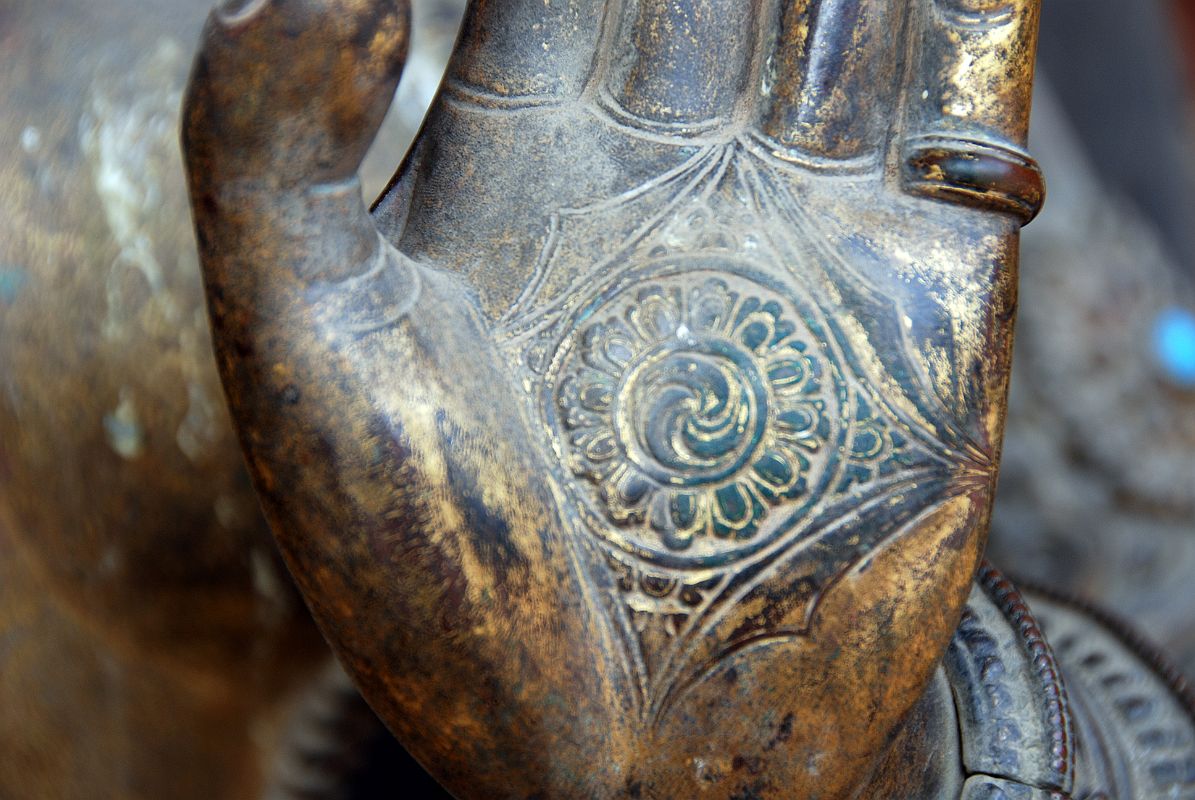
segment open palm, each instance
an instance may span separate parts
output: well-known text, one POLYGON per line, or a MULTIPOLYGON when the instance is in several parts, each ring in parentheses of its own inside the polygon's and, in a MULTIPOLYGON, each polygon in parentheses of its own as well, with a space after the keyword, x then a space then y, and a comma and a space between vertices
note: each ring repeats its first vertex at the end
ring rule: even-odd
POLYGON ((1018 228, 1041 204, 1040 175, 1017 147, 1024 138, 1037 10, 1031 0, 686 0, 595 3, 537 0, 474 3, 442 93, 410 155, 371 216, 352 177, 396 83, 407 32, 405 7, 380 0, 259 0, 218 9, 209 25, 184 114, 192 195, 223 376, 259 491, 288 561, 319 622, 370 700, 413 754, 459 797, 848 797, 857 791, 933 672, 956 625, 983 547, 1003 425, 1018 228))

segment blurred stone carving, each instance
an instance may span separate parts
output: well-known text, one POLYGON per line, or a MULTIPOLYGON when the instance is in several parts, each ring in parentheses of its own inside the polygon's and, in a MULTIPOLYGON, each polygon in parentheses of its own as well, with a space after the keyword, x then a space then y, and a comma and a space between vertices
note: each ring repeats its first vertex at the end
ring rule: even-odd
POLYGON ((1180 365, 1165 363, 1158 350, 1159 320, 1170 310, 1188 314, 1195 310, 1195 284, 1172 260, 1155 230, 1136 208, 1103 183, 1044 81, 1035 100, 1034 148, 1050 178, 1050 203, 1022 239, 1021 293, 1016 353, 1001 481, 993 524, 992 557, 1019 575, 1097 601, 1134 622, 1173 651, 1188 669, 1195 668, 1195 629, 1190 588, 1195 571, 1195 388, 1184 380, 1180 365))

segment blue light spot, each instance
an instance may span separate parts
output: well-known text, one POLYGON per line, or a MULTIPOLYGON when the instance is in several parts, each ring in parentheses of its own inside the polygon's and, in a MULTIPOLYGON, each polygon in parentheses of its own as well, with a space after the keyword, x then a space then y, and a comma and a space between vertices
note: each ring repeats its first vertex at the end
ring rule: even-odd
POLYGON ((26 271, 22 268, 0 264, 0 302, 11 305, 27 281, 28 277, 26 271))
POLYGON ((1170 380, 1182 386, 1195 387, 1195 313, 1181 308, 1171 308, 1161 312, 1155 321, 1153 335, 1155 356, 1170 380))

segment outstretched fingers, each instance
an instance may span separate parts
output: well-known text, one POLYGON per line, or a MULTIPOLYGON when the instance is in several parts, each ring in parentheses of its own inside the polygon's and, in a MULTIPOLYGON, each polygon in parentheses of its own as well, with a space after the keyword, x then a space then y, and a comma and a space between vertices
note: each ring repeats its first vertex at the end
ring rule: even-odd
POLYGON ((772 93, 761 124, 764 134, 784 147, 819 158, 849 159, 878 153, 886 140, 889 119, 885 112, 893 107, 899 83, 899 68, 903 55, 901 34, 905 28, 906 4, 882 0, 783 0, 779 13, 779 34, 774 54, 769 62, 772 93))
POLYGON ((626 5, 618 19, 600 91, 612 110, 625 112, 629 117, 646 124, 700 129, 725 123, 734 115, 748 89, 756 59, 760 29, 761 0, 644 0, 626 5))
POLYGON ((898 154, 904 188, 913 193, 1007 213, 1028 222, 1040 207, 1044 193, 1040 171, 1022 150, 1027 132, 1038 21, 1038 0, 915 0, 909 4, 887 0, 780 0, 777 38, 763 74, 772 87, 758 127, 780 155, 837 161, 883 157, 894 133, 901 138, 898 154))
POLYGON ((591 95, 615 115, 635 124, 697 130, 715 126, 734 117, 758 72, 759 43, 766 0, 640 0, 636 2, 576 0, 475 0, 466 14, 457 54, 449 71, 448 89, 489 105, 508 106, 544 105, 591 95))
POLYGON ((475 0, 466 21, 448 85, 492 105, 536 105, 590 97, 623 123, 669 135, 722 135, 753 131, 770 143, 778 156, 808 163, 878 162, 893 152, 900 158, 903 187, 913 193, 987 208, 1028 221, 1040 206, 1044 195, 1040 173, 1023 151, 1029 111, 1039 0, 639 0, 632 2, 572 0, 475 0))

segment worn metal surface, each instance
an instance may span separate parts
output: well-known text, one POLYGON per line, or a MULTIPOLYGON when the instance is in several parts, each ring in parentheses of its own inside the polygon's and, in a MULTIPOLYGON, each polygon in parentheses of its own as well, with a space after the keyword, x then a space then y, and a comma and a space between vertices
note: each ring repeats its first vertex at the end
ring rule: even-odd
POLYGON ((396 82, 407 31, 400 4, 351 0, 228 3, 210 20, 185 107, 184 143, 220 366, 259 493, 301 589, 358 683, 404 744, 459 797, 816 797, 883 796, 907 777, 901 769, 874 771, 906 716, 922 699, 959 622, 984 541, 1003 423, 1018 230, 1042 200, 1038 172, 1023 152, 1037 11, 1029 0, 597 3, 514 0, 474 4, 442 95, 403 169, 371 219, 353 175, 396 82))
MULTIPOLYGON (((177 139, 179 104, 196 37, 209 6, 206 0, 90 1, 5 2, 0 9, 0 457, 0 797, 25 799, 341 797, 359 766, 354 749, 381 727, 355 695, 342 689, 332 703, 324 676, 330 657, 290 583, 261 517, 229 422, 213 360, 177 139)), ((391 163, 404 137, 389 130, 391 163)))

